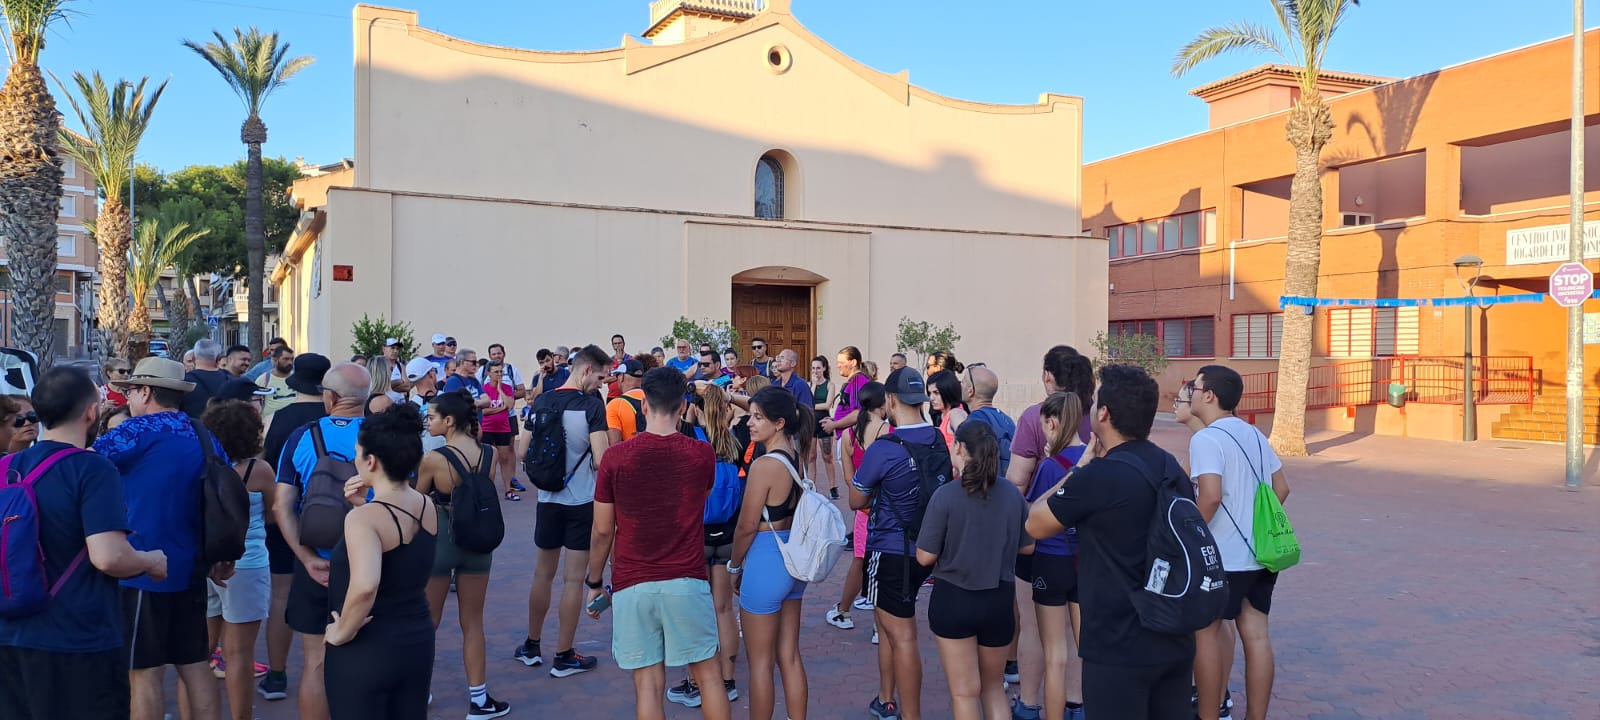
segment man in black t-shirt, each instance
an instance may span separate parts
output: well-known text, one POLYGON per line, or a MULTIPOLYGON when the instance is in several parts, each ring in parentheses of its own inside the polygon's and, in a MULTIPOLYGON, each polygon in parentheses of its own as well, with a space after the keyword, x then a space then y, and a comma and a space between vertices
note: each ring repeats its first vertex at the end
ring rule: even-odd
POLYGON ((191 418, 198 419, 203 414, 209 400, 224 384, 235 377, 232 373, 219 368, 219 362, 223 355, 223 346, 219 343, 208 338, 196 343, 193 349, 195 361, 195 369, 186 374, 184 380, 195 384, 194 389, 185 395, 180 409, 191 418))
POLYGON ((1099 716, 1130 720, 1188 720, 1192 715, 1189 692, 1195 646, 1193 634, 1167 635, 1144 629, 1130 598, 1143 585, 1149 524, 1157 499, 1155 489, 1136 465, 1162 469, 1170 455, 1148 440, 1159 397, 1158 385, 1142 368, 1114 365, 1101 368, 1098 398, 1092 417, 1101 459, 1080 466, 1031 508, 1026 530, 1035 538, 1049 538, 1075 526, 1079 545, 1079 581, 1082 623, 1080 654, 1083 660, 1084 706, 1099 716))

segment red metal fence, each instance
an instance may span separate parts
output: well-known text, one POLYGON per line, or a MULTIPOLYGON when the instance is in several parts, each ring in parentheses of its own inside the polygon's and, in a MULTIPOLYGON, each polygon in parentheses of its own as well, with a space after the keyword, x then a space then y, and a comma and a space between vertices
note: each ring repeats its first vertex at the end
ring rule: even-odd
MULTIPOLYGON (((1403 384, 1407 403, 1460 405, 1464 398, 1463 358, 1446 356, 1410 356, 1352 361, 1312 368, 1308 378, 1307 409, 1369 405, 1388 402, 1390 384, 1403 384)), ((1488 356, 1473 358, 1475 399, 1478 404, 1529 404, 1533 402, 1536 384, 1531 356, 1488 356)), ((1243 375, 1244 392, 1238 411, 1241 416, 1273 412, 1279 373, 1273 372, 1243 375)))

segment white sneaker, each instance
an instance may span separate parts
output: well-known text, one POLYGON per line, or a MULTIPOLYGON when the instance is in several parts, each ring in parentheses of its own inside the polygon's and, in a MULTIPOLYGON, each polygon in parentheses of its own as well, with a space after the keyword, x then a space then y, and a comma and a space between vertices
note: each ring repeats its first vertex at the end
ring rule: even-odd
POLYGON ((855 625, 849 614, 845 612, 841 612, 837 604, 827 613, 826 618, 827 623, 839 629, 848 630, 854 629, 855 625))
POLYGON ((873 634, 871 638, 871 642, 874 646, 879 644, 879 634, 877 629, 875 627, 873 634))
POLYGON ((865 611, 872 611, 875 609, 873 603, 864 596, 860 596, 854 601, 852 605, 854 609, 865 611))

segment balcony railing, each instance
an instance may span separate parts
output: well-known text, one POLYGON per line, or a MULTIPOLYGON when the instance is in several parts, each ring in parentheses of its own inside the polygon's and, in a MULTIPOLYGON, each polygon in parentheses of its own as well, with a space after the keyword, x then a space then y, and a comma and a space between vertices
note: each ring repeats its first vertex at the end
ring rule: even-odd
POLYGON ((655 0, 651 5, 651 26, 655 25, 679 8, 687 10, 696 10, 745 17, 754 17, 764 6, 764 0, 655 0))
MULTIPOLYGON (((1344 362, 1312 368, 1308 378, 1307 409, 1372 405, 1388 402, 1388 387, 1395 382, 1404 385, 1407 403, 1461 405, 1464 398, 1463 358, 1448 356, 1409 356, 1344 362)), ((1531 404, 1534 400, 1536 384, 1532 358, 1528 356, 1484 356, 1473 358, 1475 402, 1480 405, 1531 404)), ((1278 371, 1243 375, 1244 391, 1237 413, 1246 416, 1273 412, 1278 382, 1278 371)))

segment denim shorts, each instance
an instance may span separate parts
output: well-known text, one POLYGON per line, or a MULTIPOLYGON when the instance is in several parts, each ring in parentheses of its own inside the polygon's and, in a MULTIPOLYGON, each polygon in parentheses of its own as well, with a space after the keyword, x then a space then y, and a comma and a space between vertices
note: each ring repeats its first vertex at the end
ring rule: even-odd
POLYGON ((207 579, 208 603, 207 617, 222 617, 226 623, 241 624, 267 620, 269 613, 271 594, 271 577, 268 567, 267 568, 236 569, 235 574, 226 581, 226 587, 221 587, 207 579))
POLYGON ((789 573, 777 544, 778 538, 787 541, 789 530, 757 532, 746 557, 742 571, 744 576, 740 586, 739 603, 741 611, 756 615, 771 615, 779 612, 785 601, 802 599, 807 584, 793 578, 789 573))
POLYGON ((682 578, 636 585, 617 591, 613 597, 613 655, 621 669, 632 671, 660 664, 679 668, 714 658, 720 645, 714 606, 709 584, 706 580, 682 578))

